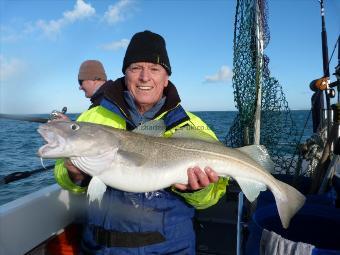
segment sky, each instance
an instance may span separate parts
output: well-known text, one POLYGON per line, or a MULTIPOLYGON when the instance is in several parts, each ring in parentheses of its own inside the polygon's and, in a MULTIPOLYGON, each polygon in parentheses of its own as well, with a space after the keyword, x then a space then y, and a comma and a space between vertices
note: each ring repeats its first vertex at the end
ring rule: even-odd
MULTIPOLYGON (((102 61, 109 78, 115 80, 123 75, 121 69, 126 48, 132 36, 137 32, 150 30, 165 37, 172 70, 171 81, 176 85, 185 108, 192 111, 222 111, 235 110, 232 83, 233 49, 233 29, 235 14, 236 0, 142 0, 138 1, 126 0, 0 0, 0 113, 49 113, 67 106, 69 113, 78 113, 87 109, 90 103, 79 89, 77 78, 79 67, 84 60, 95 59, 102 61)), ((320 6, 318 0, 268 0, 268 18, 271 40, 265 52, 271 60, 269 66, 272 76, 279 80, 291 109, 310 109, 310 98, 312 94, 309 88, 309 82, 322 76, 321 29, 320 6)), ((340 32, 340 0, 325 0, 326 23, 330 56, 340 32)), ((331 74, 338 62, 336 50, 330 64, 331 74)))

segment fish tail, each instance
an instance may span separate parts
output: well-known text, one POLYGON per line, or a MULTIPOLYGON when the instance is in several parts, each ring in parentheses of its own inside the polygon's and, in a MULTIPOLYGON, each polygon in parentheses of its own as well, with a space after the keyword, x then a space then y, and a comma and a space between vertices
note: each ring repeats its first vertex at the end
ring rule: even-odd
POLYGON ((280 187, 277 191, 273 191, 278 210, 279 215, 283 226, 283 228, 287 229, 289 225, 291 219, 299 210, 304 204, 305 202, 305 196, 293 187, 283 182, 277 180, 277 182, 280 187))

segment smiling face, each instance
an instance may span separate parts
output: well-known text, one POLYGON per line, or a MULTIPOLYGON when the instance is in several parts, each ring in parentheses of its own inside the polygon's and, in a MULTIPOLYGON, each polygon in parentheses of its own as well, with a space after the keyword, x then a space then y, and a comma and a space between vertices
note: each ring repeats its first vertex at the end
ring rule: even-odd
POLYGON ((161 65, 145 62, 138 62, 132 64, 126 69, 125 78, 125 82, 129 91, 132 95, 139 110, 142 114, 150 109, 162 98, 164 89, 168 84, 168 79, 169 77, 166 71, 161 65))

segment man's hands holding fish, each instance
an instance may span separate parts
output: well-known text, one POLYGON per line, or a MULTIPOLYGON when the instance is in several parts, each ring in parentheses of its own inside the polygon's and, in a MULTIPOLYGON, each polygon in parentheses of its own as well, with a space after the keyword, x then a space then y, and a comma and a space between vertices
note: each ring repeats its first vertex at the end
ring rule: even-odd
MULTIPOLYGON (((213 183, 217 182, 219 177, 215 171, 209 167, 205 167, 204 171, 198 167, 194 167, 192 168, 188 168, 187 172, 188 176, 188 184, 174 184, 175 188, 181 191, 192 191, 201 189, 207 186, 211 183, 213 183)), ((76 183, 80 183, 85 179, 86 175, 80 170, 72 164, 70 160, 65 160, 64 164, 65 166, 68 170, 69 175, 72 181, 76 183)))
POLYGON ((82 183, 86 177, 86 174, 84 173, 75 166, 72 163, 69 159, 65 159, 64 161, 64 165, 65 167, 68 171, 69 176, 72 181, 77 184, 82 183))
POLYGON ((211 183, 213 183, 217 182, 219 177, 215 171, 209 167, 206 167, 203 172, 199 167, 193 167, 195 168, 190 168, 187 170, 188 176, 188 183, 187 185, 183 184, 174 184, 174 187, 179 190, 183 191, 198 190, 203 188, 207 186, 211 183))

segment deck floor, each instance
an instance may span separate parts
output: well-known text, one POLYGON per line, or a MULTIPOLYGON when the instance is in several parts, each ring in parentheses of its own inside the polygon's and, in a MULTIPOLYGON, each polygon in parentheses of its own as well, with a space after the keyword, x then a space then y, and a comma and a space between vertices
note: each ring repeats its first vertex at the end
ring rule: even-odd
POLYGON ((238 194, 240 190, 237 184, 231 184, 226 195, 221 198, 217 204, 207 209, 196 212, 195 221, 195 225, 197 245, 197 255, 203 255, 213 254, 218 255, 236 255, 237 251, 237 226, 238 204, 238 194))

